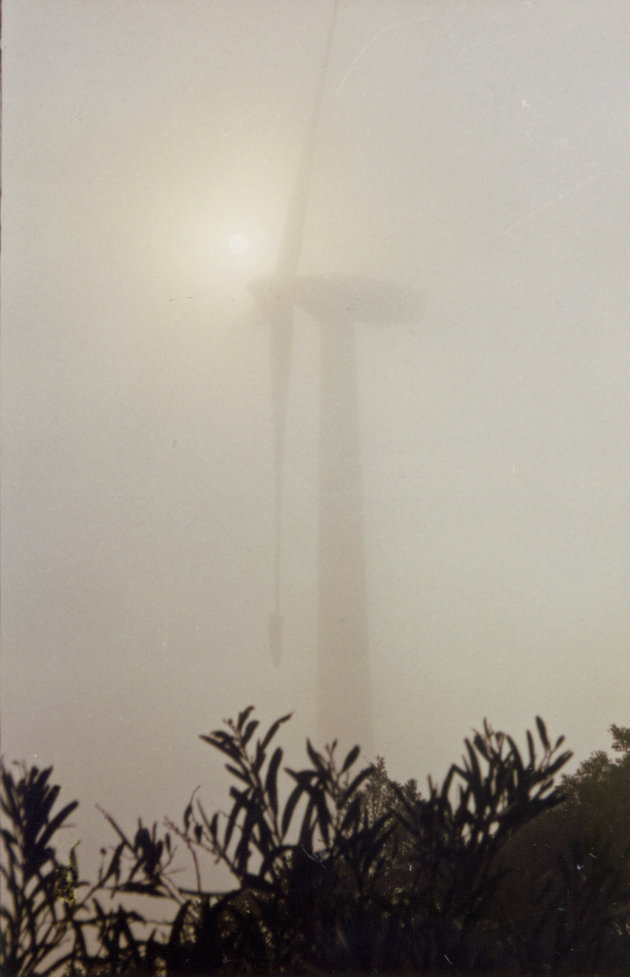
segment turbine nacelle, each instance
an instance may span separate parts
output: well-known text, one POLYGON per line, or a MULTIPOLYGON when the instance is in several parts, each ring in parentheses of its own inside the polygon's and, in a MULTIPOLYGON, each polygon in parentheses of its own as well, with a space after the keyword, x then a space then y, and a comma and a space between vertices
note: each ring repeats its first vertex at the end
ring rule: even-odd
POLYGON ((301 308, 319 320, 331 319, 365 323, 391 323, 412 321, 419 315, 421 307, 421 296, 417 291, 393 282, 357 276, 328 273, 324 274, 289 277, 274 275, 256 279, 248 286, 248 290, 261 304, 269 316, 293 306, 301 308))

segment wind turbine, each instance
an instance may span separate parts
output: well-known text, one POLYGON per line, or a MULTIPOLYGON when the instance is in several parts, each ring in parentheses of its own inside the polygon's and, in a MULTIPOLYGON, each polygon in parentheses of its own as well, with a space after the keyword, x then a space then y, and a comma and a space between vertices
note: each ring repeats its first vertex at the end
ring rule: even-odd
POLYGON ((300 307, 318 320, 320 338, 320 400, 318 574, 318 737, 330 741, 345 730, 370 755, 372 751, 372 703, 369 658, 367 599, 356 372, 356 323, 363 322, 391 323, 413 317, 418 307, 418 294, 390 283, 357 277, 334 275, 298 276, 298 269, 302 248, 320 116, 339 0, 335 0, 318 85, 297 175, 286 215, 275 275, 251 283, 250 290, 266 309, 271 328, 271 358, 275 483, 275 548, 274 571, 275 604, 268 623, 273 661, 278 665, 281 661, 283 620, 280 609, 282 516, 285 436, 294 306, 300 307))
POLYGON ((270 321, 270 345, 273 433, 273 450, 275 477, 275 502, 274 607, 269 617, 269 635, 272 658, 277 667, 281 662, 283 646, 283 619, 280 609, 283 493, 286 422, 292 351, 293 311, 293 293, 302 249, 319 122, 339 2, 334 0, 323 60, 308 128, 292 193, 287 210, 278 254, 276 274, 269 278, 265 278, 251 284, 250 291, 262 304, 270 321))

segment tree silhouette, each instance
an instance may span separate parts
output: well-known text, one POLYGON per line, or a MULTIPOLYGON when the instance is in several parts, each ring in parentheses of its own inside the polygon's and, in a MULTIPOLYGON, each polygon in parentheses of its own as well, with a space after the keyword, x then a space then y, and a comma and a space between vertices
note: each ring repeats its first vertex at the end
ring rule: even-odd
POLYGON ((462 761, 452 765, 441 785, 429 780, 425 795, 412 779, 401 785, 390 779, 382 757, 373 766, 357 767, 359 747, 338 758, 335 742, 320 752, 307 740, 305 766, 288 769, 276 738, 290 716, 280 717, 263 732, 250 707, 201 739, 223 754, 232 783, 228 810, 209 813, 196 791, 185 808, 180 824, 147 827, 140 819, 134 832, 127 832, 110 814, 103 812, 114 835, 93 886, 81 880, 74 845, 66 862, 58 857, 54 842, 77 802, 55 809, 60 788, 49 785, 51 770, 21 767, 18 774, 2 766, 2 881, 0 967, 13 977, 132 975, 273 974, 520 974, 546 971, 621 974, 630 952, 629 817, 630 729, 612 726, 614 759, 595 753, 557 787, 556 777, 571 754, 561 750, 562 736, 552 744, 539 717, 522 753, 510 735, 494 731, 487 722, 465 742, 462 761), (219 893, 203 891, 201 862, 208 859, 226 864, 235 880, 233 890, 219 893), (163 924, 149 923, 137 906, 147 898, 172 908, 163 924), (178 882, 176 852, 191 857, 198 883, 190 889, 178 882))
POLYGON ((564 963, 576 970, 620 967, 630 956, 630 730, 612 725, 613 749, 622 755, 613 761, 602 751, 595 752, 581 764, 575 774, 562 778, 563 803, 531 824, 510 843, 501 864, 509 870, 500 894, 502 906, 501 923, 515 952, 531 970, 546 965, 557 969, 564 963))
POLYGON ((0 965, 6 977, 20 977, 36 973, 47 975, 62 961, 70 958, 72 952, 69 946, 76 903, 75 893, 78 875, 74 851, 68 866, 61 864, 50 841, 79 803, 74 801, 53 814, 60 788, 49 784, 52 768, 43 769, 21 767, 19 777, 3 765, 1 776, 0 809, 2 813, 2 855, 0 866, 4 902, 0 909, 2 923, 0 934, 0 965))

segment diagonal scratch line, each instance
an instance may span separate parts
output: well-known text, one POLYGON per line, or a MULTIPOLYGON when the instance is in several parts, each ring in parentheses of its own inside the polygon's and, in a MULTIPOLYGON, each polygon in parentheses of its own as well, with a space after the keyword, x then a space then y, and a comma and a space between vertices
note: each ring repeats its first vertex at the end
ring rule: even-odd
POLYGON ((378 30, 364 46, 351 63, 344 75, 335 92, 335 98, 339 95, 347 80, 357 64, 372 45, 381 35, 388 31, 415 23, 424 22, 433 20, 433 18, 427 17, 420 17, 411 19, 399 21, 385 26, 378 30))
POLYGON ((567 190, 546 201, 536 208, 511 224, 504 230, 495 235, 490 236, 508 236, 516 228, 530 221, 539 214, 552 207, 567 197, 579 191, 597 180, 601 179, 601 175, 597 174, 571 187, 567 190))

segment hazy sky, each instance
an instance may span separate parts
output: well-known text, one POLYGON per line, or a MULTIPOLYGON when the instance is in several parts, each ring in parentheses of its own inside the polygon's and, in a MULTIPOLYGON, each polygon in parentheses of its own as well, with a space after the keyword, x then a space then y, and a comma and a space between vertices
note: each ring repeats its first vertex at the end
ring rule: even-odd
MULTIPOLYGON (((266 721, 294 708, 294 743, 314 732, 316 705, 318 337, 315 320, 297 311, 287 428, 282 602, 286 628, 284 661, 276 670, 269 655, 267 621, 273 602, 273 470, 268 327, 246 285, 272 269, 323 56, 331 9, 329 0, 5 0, 3 166, 3 610, 2 719, 4 756, 53 765, 66 792, 81 799, 85 830, 96 824, 96 801, 127 820, 180 813, 197 783, 218 807, 228 792, 218 761, 197 737, 252 701, 266 721), (246 254, 230 252, 232 234, 247 237, 246 254)), ((422 313, 407 325, 368 324, 358 329, 358 382, 375 746, 398 777, 440 775, 483 716, 520 737, 538 712, 581 758, 609 744, 608 725, 630 723, 630 251, 630 114, 628 108, 630 10, 627 1, 341 0, 327 83, 300 270, 383 277, 422 293, 422 313)))

